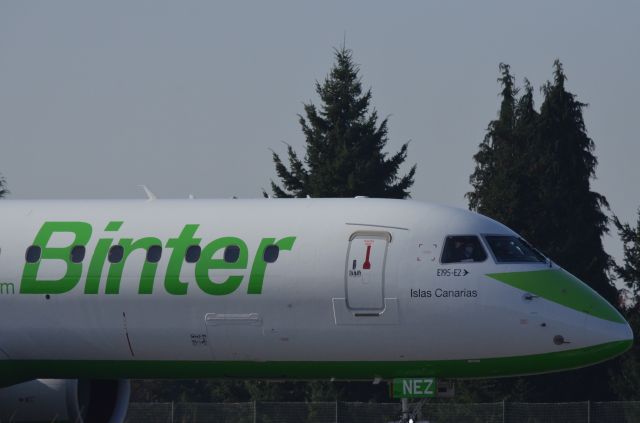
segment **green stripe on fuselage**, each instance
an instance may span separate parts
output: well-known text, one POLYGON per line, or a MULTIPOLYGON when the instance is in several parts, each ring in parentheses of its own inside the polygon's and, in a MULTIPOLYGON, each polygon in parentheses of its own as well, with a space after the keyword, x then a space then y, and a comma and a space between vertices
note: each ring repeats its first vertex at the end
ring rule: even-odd
POLYGON ((593 316, 614 322, 627 324, 625 320, 615 308, 584 283, 566 271, 553 269, 548 270, 486 274, 487 276, 511 286, 570 308, 593 316))
POLYGON ((427 375, 432 377, 461 378, 500 377, 551 372, 583 367, 603 361, 622 353, 632 346, 632 340, 614 342, 583 348, 533 355, 479 359, 422 361, 383 362, 379 361, 293 362, 284 361, 250 362, 214 361, 114 361, 91 360, 73 361, 39 360, 0 360, 0 385, 38 378, 224 378, 276 379, 322 379, 335 378, 341 380, 364 380, 380 377, 386 379, 427 375))

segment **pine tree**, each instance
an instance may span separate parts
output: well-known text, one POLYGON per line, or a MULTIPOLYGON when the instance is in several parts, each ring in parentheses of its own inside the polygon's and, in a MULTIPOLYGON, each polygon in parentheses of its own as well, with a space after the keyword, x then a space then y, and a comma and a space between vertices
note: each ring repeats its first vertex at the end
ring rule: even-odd
POLYGON ((625 316, 633 329, 635 340, 633 347, 619 359, 618 368, 611 372, 610 384, 618 399, 623 400, 640 400, 640 352, 640 345, 639 341, 640 335, 640 209, 638 209, 638 219, 635 229, 627 223, 623 224, 616 216, 613 220, 624 246, 624 260, 622 265, 614 264, 615 275, 622 280, 630 291, 630 303, 626 310, 625 316))
POLYGON ((566 78, 561 64, 557 59, 554 63, 554 80, 543 87, 544 99, 540 114, 539 139, 537 150, 538 176, 536 218, 534 224, 536 239, 531 239, 553 260, 588 284, 613 304, 618 303, 618 293, 607 275, 612 260, 604 250, 601 237, 608 232, 608 219, 602 209, 608 206, 606 198, 590 189, 590 180, 594 178, 598 159, 593 155, 594 142, 587 134, 582 112, 587 105, 578 101, 575 95, 565 89, 566 78))
POLYGON ((593 154, 594 144, 587 134, 582 112, 586 104, 577 101, 575 95, 567 91, 564 85, 566 78, 560 62, 554 62, 554 81, 543 86, 544 100, 539 114, 534 110, 531 86, 527 82, 523 96, 516 100, 517 91, 507 65, 501 64, 502 102, 498 119, 491 122, 479 151, 475 156, 476 168, 470 179, 473 191, 467 194, 470 208, 504 223, 525 237, 559 264, 589 284, 612 303, 617 303, 617 292, 606 275, 610 265, 610 258, 603 249, 601 238, 607 231, 608 219, 602 210, 607 204, 605 197, 590 190, 590 181, 595 175, 597 160, 593 154))
POLYGON ((483 140, 479 146, 479 152, 474 156, 477 166, 469 181, 475 190, 466 194, 470 208, 504 223, 509 226, 516 227, 520 226, 516 203, 518 199, 517 176, 518 163, 515 156, 518 143, 515 138, 516 108, 518 90, 515 86, 515 79, 511 74, 509 65, 501 63, 499 67, 501 75, 498 81, 502 86, 501 96, 502 100, 497 119, 490 122, 483 140))
POLYGON ((4 177, 0 175, 0 198, 2 198, 6 196, 10 192, 7 188, 6 185, 6 181, 4 177))
MULTIPOLYGON (((539 113, 534 108, 532 86, 526 81, 524 92, 520 97, 507 65, 500 65, 502 92, 502 99, 498 118, 489 124, 486 135, 475 157, 476 167, 470 179, 474 191, 467 194, 470 208, 504 223, 526 238, 558 264, 582 279, 612 303, 617 304, 617 291, 611 284, 607 274, 611 261, 603 248, 601 238, 606 233, 608 219, 601 209, 607 206, 606 198, 590 190, 590 180, 594 177, 597 160, 593 154, 594 144, 587 134, 582 112, 586 105, 565 89, 566 78, 560 62, 554 64, 554 79, 543 87, 544 100, 539 113)), ((519 384, 521 394, 530 395, 529 400, 582 400, 590 398, 607 399, 611 394, 606 384, 591 384, 588 380, 606 380, 607 368, 605 364, 573 372, 513 379, 496 382, 495 389, 505 398, 512 398, 519 384)))
POLYGON ((372 96, 371 89, 363 92, 358 66, 354 64, 351 50, 344 48, 335 51, 336 62, 322 84, 316 81, 316 91, 322 103, 319 108, 310 103, 304 105, 305 116, 299 115, 299 120, 306 142, 306 154, 303 163, 291 146, 287 148, 289 168, 285 166, 277 153, 272 153, 277 173, 282 182, 283 188, 271 181, 273 194, 278 197, 352 197, 358 195, 387 198, 406 198, 414 181, 415 164, 405 176, 398 177, 399 166, 406 160, 408 143, 404 144, 398 152, 390 157, 383 150, 388 141, 388 121, 384 118, 379 124, 376 110, 369 112, 372 96))
POLYGON ((533 89, 526 78, 524 95, 518 98, 519 89, 515 85, 515 78, 511 75, 509 65, 501 63, 499 67, 501 75, 498 81, 502 87, 501 95, 502 99, 497 119, 489 123, 484 139, 479 146, 479 152, 474 156, 476 167, 469 180, 474 190, 466 194, 471 209, 501 222, 527 238, 532 238, 531 223, 531 210, 534 179, 530 175, 535 174, 532 165, 533 147, 537 133, 539 114, 534 110, 533 89))
POLYGON ((616 274, 626 285, 632 296, 632 301, 637 304, 640 303, 640 207, 638 210, 638 220, 635 228, 631 227, 628 223, 623 223, 616 217, 612 218, 620 237, 624 245, 624 261, 622 265, 614 264, 614 270, 616 274))

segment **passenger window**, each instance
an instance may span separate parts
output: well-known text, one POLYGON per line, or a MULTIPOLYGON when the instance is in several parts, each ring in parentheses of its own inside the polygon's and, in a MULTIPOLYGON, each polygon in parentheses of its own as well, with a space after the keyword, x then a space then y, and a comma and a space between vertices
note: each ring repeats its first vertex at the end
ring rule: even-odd
POLYGON ((276 261, 279 255, 279 247, 275 245, 270 245, 265 248, 263 256, 264 261, 268 263, 272 263, 276 261))
POLYGON ((124 252, 124 248, 120 245, 115 245, 110 248, 108 255, 108 261, 111 263, 118 263, 123 260, 124 252))
POLYGON ((79 263, 83 261, 85 256, 86 250, 87 249, 83 246, 78 245, 80 246, 74 246, 71 251, 70 256, 71 261, 74 263, 79 263))
POLYGON ((160 261, 162 253, 162 247, 159 245, 151 245, 147 251, 146 258, 147 261, 151 263, 156 263, 160 261))
POLYGON ((471 235, 465 236, 447 236, 443 250, 441 261, 441 263, 455 263, 478 262, 485 261, 487 257, 486 253, 478 237, 471 235))
POLYGON ((31 245, 33 246, 28 247, 25 254, 26 261, 29 263, 35 263, 39 261, 41 256, 41 248, 38 246, 31 245))
POLYGON ((188 247, 185 254, 185 258, 186 262, 190 263, 194 263, 198 261, 200 257, 201 253, 201 247, 197 245, 193 245, 188 247))
POLYGON ((522 262, 534 262, 547 263, 546 257, 540 253, 534 248, 530 246, 527 242, 520 238, 512 236, 485 235, 485 238, 497 262, 507 263, 522 262))
POLYGON ((234 245, 230 245, 225 248, 224 253, 224 261, 228 263, 235 263, 238 261, 240 253, 240 249, 238 246, 234 245))

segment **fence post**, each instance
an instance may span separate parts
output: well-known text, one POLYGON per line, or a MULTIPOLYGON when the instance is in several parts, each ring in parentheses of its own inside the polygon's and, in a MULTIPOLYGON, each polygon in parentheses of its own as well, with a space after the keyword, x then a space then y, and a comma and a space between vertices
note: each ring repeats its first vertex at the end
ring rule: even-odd
POLYGON ((338 423, 338 402, 336 398, 335 405, 335 423, 338 423))
POLYGON ((589 399, 587 402, 587 423, 591 423, 591 404, 589 399))
POLYGON ((502 419, 502 423, 505 423, 506 421, 506 406, 505 401, 503 398, 502 405, 502 412, 503 416, 502 419))
POLYGON ((171 423, 174 423, 174 401, 172 401, 171 404, 171 423))
POLYGON ((257 401, 254 400, 253 403, 253 423, 257 423, 257 401))

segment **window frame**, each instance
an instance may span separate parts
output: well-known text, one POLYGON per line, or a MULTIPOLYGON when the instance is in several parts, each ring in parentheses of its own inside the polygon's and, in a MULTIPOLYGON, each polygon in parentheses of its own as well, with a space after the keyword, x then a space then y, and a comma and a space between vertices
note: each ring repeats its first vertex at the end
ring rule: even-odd
POLYGON ((160 262, 162 258, 163 252, 163 248, 161 244, 155 244, 148 247, 145 254, 145 262, 148 263, 156 264, 160 262), (155 261, 149 260, 150 249, 155 248, 159 248, 160 252, 157 260, 155 261))
POLYGON ((86 257, 86 253, 87 251, 86 246, 81 244, 77 244, 72 247, 69 254, 69 259, 72 263, 77 264, 82 263, 86 257), (74 250, 78 249, 82 247, 82 256, 81 260, 77 261, 74 261, 74 250))
POLYGON ((484 241, 482 234, 474 233, 476 234, 465 233, 467 234, 446 234, 443 239, 442 243, 442 247, 439 259, 439 264, 444 265, 453 265, 462 264, 466 265, 468 264, 483 263, 487 261, 489 257, 487 253, 488 248, 484 241), (485 257, 483 260, 477 261, 469 261, 461 262, 463 261, 449 262, 443 262, 443 258, 446 244, 448 237, 475 237, 478 241, 479 245, 483 248, 485 257))
POLYGON ((40 262, 42 258, 42 247, 41 247, 37 245, 33 244, 29 246, 28 246, 24 254, 26 264, 27 263, 32 264, 40 262), (38 251, 38 256, 37 260, 33 261, 28 260, 29 255, 29 251, 33 250, 31 249, 37 249, 38 251))
POLYGON ((548 265, 551 260, 545 255, 537 249, 530 243, 525 239, 519 235, 492 233, 482 233, 481 237, 485 243, 488 250, 495 264, 503 265, 506 264, 541 264, 548 265), (524 242, 534 253, 540 254, 545 261, 502 261, 498 260, 494 253, 490 243, 485 237, 487 236, 506 237, 512 237, 524 242))
POLYGON ((187 263, 193 264, 198 263, 202 256, 202 252, 203 248, 198 244, 194 244, 187 246, 187 247, 184 251, 183 261, 187 263), (189 250, 195 249, 196 248, 199 250, 197 255, 197 259, 193 260, 194 261, 188 260, 188 256, 189 250))
POLYGON ((239 262, 240 256, 242 252, 240 246, 233 244, 229 244, 231 245, 227 245, 223 251, 223 261, 228 264, 234 264, 239 262), (236 256, 234 261, 228 261, 227 258, 227 251, 231 248, 237 249, 237 256, 236 256))
POLYGON ((278 245, 274 244, 269 244, 271 245, 266 246, 263 251, 262 258, 265 263, 272 264, 276 262, 279 258, 280 251, 280 247, 278 245), (266 260, 266 256, 267 250, 268 248, 277 249, 277 253, 275 259, 271 261, 266 260))
POLYGON ((117 264, 123 262, 125 254, 125 250, 123 245, 117 244, 113 244, 109 249, 107 253, 107 259, 106 261, 110 264, 117 264), (118 248, 122 250, 122 255, 119 260, 115 261, 111 260, 111 251, 118 248))

